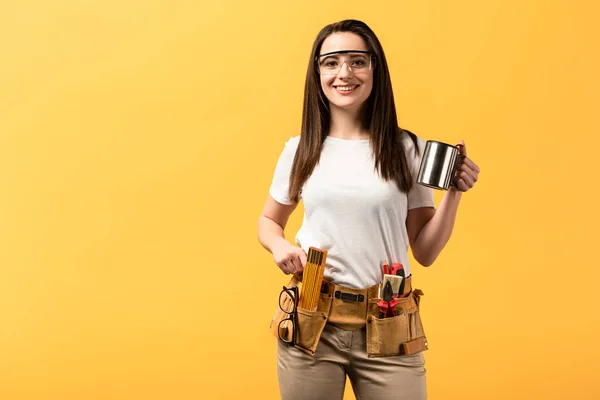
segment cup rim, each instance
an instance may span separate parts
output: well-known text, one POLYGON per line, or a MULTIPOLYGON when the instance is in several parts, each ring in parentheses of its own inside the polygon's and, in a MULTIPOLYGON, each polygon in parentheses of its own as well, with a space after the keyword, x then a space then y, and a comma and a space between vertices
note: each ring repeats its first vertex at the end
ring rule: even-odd
POLYGON ((443 142, 435 140, 427 140, 428 144, 430 142, 434 143, 443 144, 443 145, 457 149, 458 149, 457 145, 453 145, 443 142))

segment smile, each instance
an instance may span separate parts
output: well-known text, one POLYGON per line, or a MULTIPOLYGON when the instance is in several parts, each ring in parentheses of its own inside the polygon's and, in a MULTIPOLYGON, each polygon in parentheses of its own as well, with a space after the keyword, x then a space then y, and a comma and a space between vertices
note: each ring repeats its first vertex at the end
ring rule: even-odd
POLYGON ((335 89, 340 93, 347 94, 352 92, 360 85, 348 85, 346 86, 334 86, 335 89))

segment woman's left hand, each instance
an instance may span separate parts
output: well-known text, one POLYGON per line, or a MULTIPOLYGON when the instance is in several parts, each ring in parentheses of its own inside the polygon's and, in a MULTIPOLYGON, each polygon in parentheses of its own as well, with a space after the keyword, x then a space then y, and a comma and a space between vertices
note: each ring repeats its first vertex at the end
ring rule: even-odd
POLYGON ((471 159, 467 157, 467 153, 466 146, 463 140, 461 140, 461 144, 459 146, 459 152, 465 156, 460 158, 459 164, 456 171, 455 180, 456 185, 458 190, 465 192, 472 188, 478 180, 480 169, 471 159))

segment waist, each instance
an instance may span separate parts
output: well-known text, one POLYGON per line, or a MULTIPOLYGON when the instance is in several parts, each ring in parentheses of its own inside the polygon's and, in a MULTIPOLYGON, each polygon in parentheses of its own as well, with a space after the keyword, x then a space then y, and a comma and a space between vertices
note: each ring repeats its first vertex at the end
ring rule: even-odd
MULTIPOLYGON (((362 299, 367 302, 370 299, 380 298, 380 288, 382 291, 382 285, 380 284, 373 285, 365 288, 358 289, 336 284, 325 279, 322 286, 321 293, 327 293, 331 295, 335 298, 340 298, 347 301, 360 301, 362 299)), ((403 279, 404 283, 404 290, 403 292, 404 296, 408 295, 412 290, 412 275, 409 275, 407 278, 403 279)))
MULTIPOLYGON (((380 284, 358 289, 336 284, 330 281, 324 279, 321 288, 318 310, 325 313, 327 317, 327 322, 347 330, 356 330, 361 329, 365 326, 369 309, 377 308, 377 301, 381 299, 382 285, 380 284)), ((409 297, 412 291, 412 275, 404 279, 404 297, 409 297)), ((301 281, 295 275, 290 284, 301 287, 301 281)))
MULTIPOLYGON (((380 288, 382 291, 382 285, 378 284, 363 288, 352 288, 337 284, 326 279, 324 279, 321 288, 321 294, 328 294, 335 298, 339 298, 346 301, 353 301, 362 302, 359 300, 366 301, 370 299, 379 298, 380 288)), ((406 297, 412 290, 412 275, 410 275, 403 279, 404 283, 404 289, 403 293, 406 297)), ((298 276, 294 275, 291 284, 296 286, 301 287, 301 281, 298 276)))

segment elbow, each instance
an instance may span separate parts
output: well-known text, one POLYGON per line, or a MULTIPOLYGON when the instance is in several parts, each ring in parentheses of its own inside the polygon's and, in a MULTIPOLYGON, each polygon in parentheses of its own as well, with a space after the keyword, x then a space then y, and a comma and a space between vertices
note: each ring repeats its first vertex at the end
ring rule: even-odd
POLYGON ((261 215, 258 219, 257 225, 257 229, 256 233, 258 241, 262 244, 262 233, 263 227, 262 229, 263 223, 263 215, 261 215))
POLYGON ((425 267, 430 267, 433 263, 436 260, 430 260, 432 261, 427 260, 429 261, 424 262, 426 261, 419 261, 420 264, 425 267))
POLYGON ((423 254, 419 253, 415 254, 413 253, 415 260, 421 265, 425 267, 429 267, 434 263, 437 258, 437 255, 433 254, 423 254))

